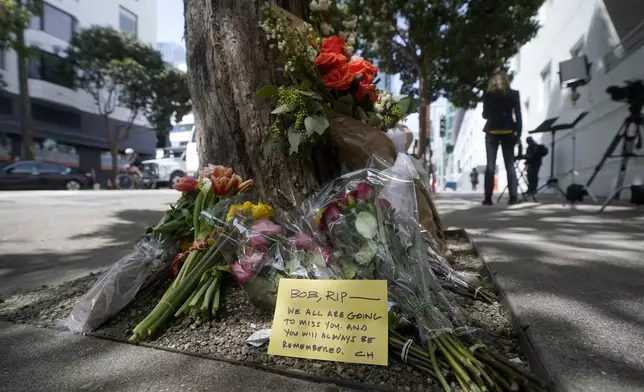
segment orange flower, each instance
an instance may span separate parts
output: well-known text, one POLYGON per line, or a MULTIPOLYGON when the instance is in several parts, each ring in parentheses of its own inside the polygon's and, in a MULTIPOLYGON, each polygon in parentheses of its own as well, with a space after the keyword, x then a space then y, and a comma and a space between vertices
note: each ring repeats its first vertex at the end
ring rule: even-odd
POLYGON ((333 53, 326 53, 322 52, 314 61, 320 72, 323 75, 329 72, 333 69, 339 67, 343 64, 347 64, 347 58, 343 54, 333 53))
POLYGON ((180 181, 173 186, 174 189, 179 191, 181 192, 188 193, 192 192, 196 190, 198 185, 198 181, 191 177, 185 176, 180 179, 180 181))
POLYGON ((334 35, 326 38, 322 41, 322 45, 321 52, 324 53, 329 53, 344 54, 346 50, 345 40, 338 36, 334 35))
POLYGON ((361 78, 358 84, 358 88, 356 92, 356 97, 358 101, 362 101, 365 97, 369 97, 370 102, 374 102, 377 98, 377 94, 375 93, 376 85, 369 80, 364 78, 361 78), (374 98, 375 95, 375 100, 374 98))
POLYGON ((224 177, 230 178, 233 174, 233 169, 231 168, 220 165, 216 165, 213 169, 213 177, 217 178, 224 177))
POLYGON ((323 80, 324 84, 327 88, 335 90, 344 91, 348 90, 355 79, 355 75, 349 71, 349 67, 348 64, 343 64, 343 65, 330 71, 330 72, 323 76, 323 80))
POLYGON ((349 62, 349 68, 351 72, 355 75, 361 75, 370 82, 372 82, 378 72, 378 69, 370 62, 366 60, 361 58, 353 59, 349 62))
POLYGON ((238 192, 240 193, 244 191, 250 190, 254 185, 254 180, 250 179, 250 180, 243 181, 243 182, 239 184, 238 188, 238 192))

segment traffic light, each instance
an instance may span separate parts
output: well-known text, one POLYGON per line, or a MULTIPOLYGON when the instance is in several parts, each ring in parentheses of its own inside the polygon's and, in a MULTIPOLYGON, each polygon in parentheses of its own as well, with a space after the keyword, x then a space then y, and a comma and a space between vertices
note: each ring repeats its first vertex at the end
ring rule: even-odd
POLYGON ((439 133, 441 138, 445 137, 446 129, 446 119, 444 115, 440 117, 439 133))

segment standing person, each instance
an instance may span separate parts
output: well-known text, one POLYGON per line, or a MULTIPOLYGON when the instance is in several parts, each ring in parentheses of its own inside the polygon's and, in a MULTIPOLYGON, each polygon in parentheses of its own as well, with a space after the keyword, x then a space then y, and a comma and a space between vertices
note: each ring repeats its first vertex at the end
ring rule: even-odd
POLYGON ((477 190, 477 186, 479 182, 479 174, 476 168, 473 168, 470 174, 470 178, 472 186, 472 190, 475 191, 477 190))
POLYGON ((531 136, 526 139, 527 144, 526 155, 527 174, 528 188, 527 193, 532 194, 536 193, 538 186, 539 171, 542 163, 542 159, 548 154, 548 148, 535 142, 531 136))
POLYGON ((484 130, 486 134, 486 154, 487 162, 484 180, 485 197, 483 203, 485 205, 492 205, 492 197, 498 148, 500 144, 507 175, 509 194, 509 205, 518 203, 517 192, 517 180, 514 165, 514 147, 520 139, 522 128, 522 123, 519 91, 510 89, 508 75, 501 71, 496 73, 490 78, 487 91, 483 96, 483 118, 487 120, 484 130))

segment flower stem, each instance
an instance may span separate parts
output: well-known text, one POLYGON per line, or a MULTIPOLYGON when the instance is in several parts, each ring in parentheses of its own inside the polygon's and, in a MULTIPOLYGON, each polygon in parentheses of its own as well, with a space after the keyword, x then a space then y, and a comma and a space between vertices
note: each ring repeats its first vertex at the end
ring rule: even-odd
POLYGON ((437 362, 435 354, 435 349, 433 346, 433 339, 428 340, 428 349, 433 367, 435 373, 444 390, 447 392, 451 392, 451 388, 444 377, 437 362))

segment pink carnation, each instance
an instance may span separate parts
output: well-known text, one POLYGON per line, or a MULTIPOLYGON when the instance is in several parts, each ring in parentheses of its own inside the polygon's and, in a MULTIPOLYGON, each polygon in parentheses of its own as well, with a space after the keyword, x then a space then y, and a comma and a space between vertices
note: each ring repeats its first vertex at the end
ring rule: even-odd
POLYGON ((258 233, 266 235, 276 235, 282 233, 282 227, 269 220, 261 220, 252 225, 252 230, 258 233))
POLYGON ((243 268, 241 264, 237 263, 233 263, 231 266, 231 272, 241 286, 247 283, 248 281, 253 275, 252 271, 247 271, 243 268))

